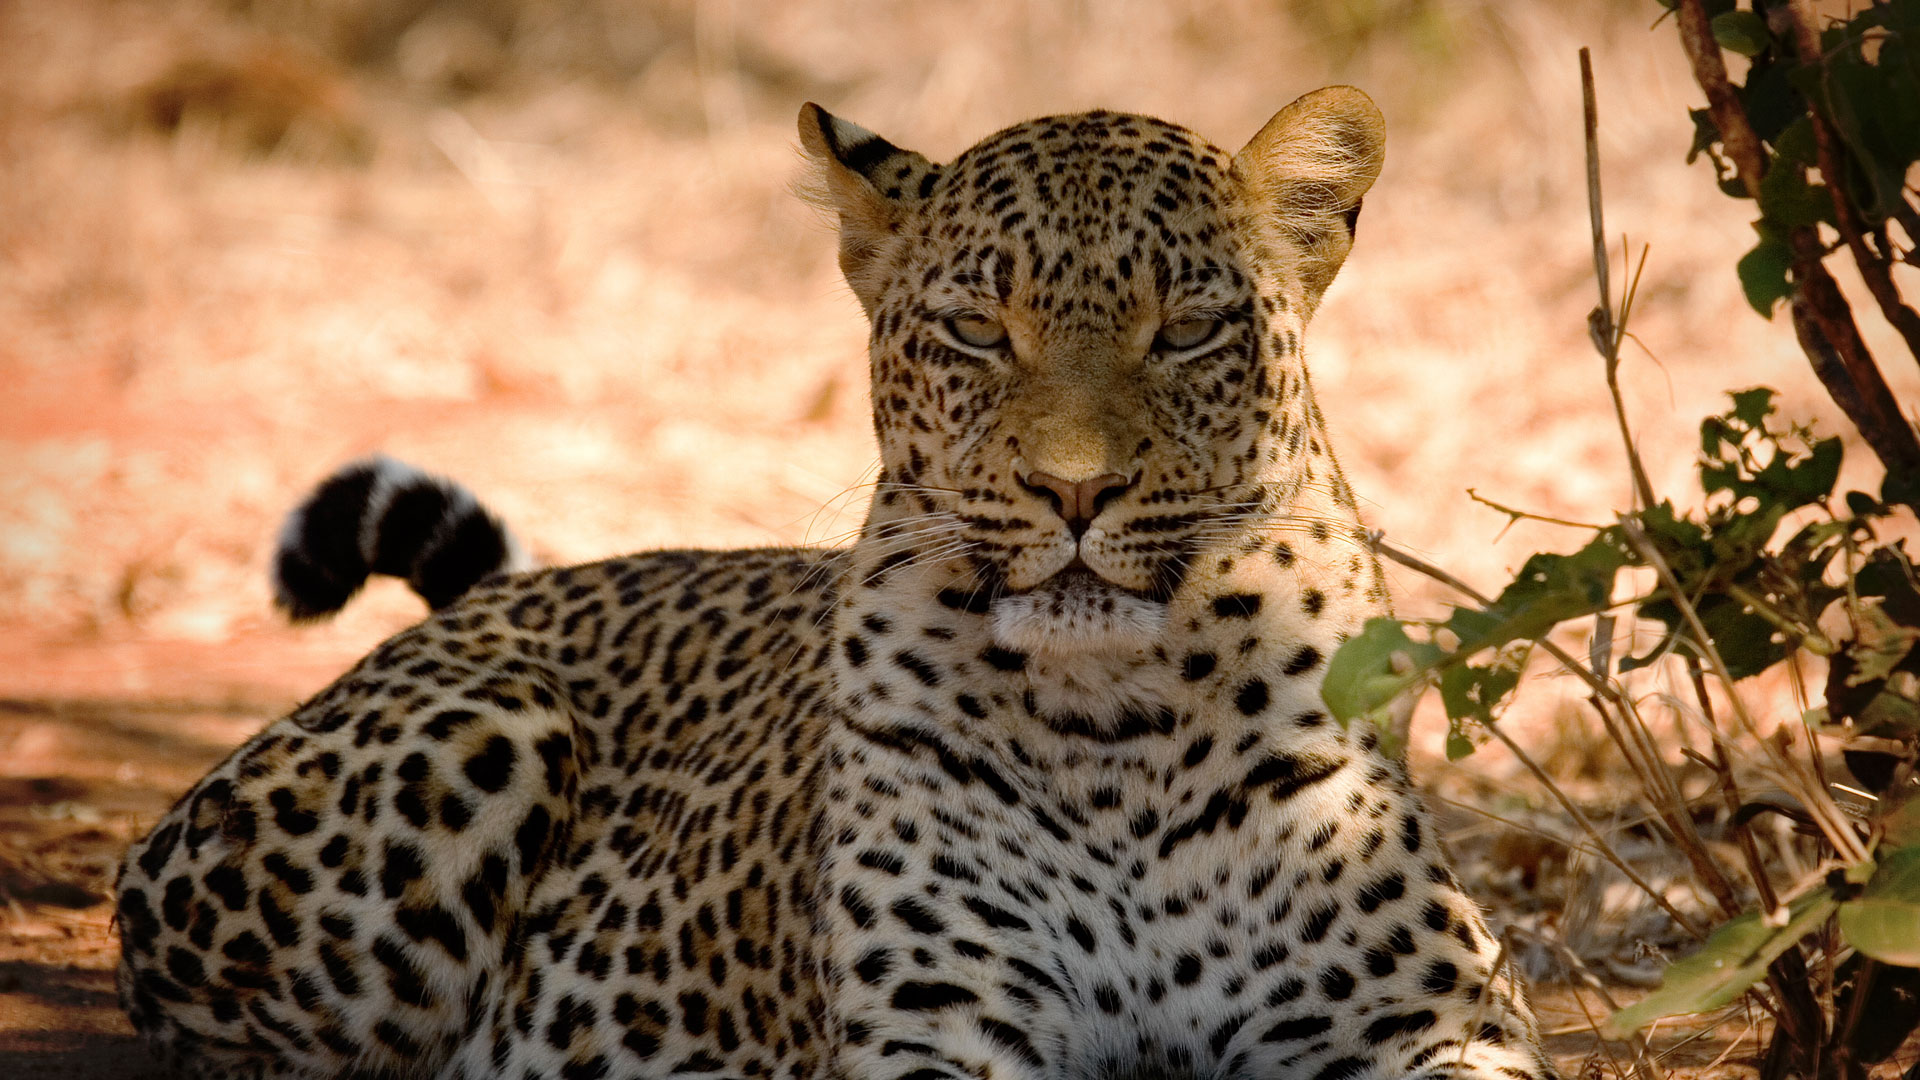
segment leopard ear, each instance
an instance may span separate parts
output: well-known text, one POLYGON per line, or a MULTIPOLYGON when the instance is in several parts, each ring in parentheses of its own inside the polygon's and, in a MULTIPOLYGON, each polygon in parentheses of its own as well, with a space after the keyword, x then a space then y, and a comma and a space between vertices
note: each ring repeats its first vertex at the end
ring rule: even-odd
POLYGON ((1351 247, 1362 199, 1379 175, 1384 159, 1385 122, 1380 112, 1366 94, 1353 87, 1335 86, 1308 93, 1279 111, 1234 158, 1233 170, 1260 216, 1274 224, 1303 249, 1302 271, 1309 314, 1340 268, 1351 247))
POLYGON ((877 292, 869 273, 874 252, 896 229, 907 212, 926 197, 939 173, 939 167, 919 154, 902 149, 866 129, 836 117, 811 102, 800 110, 798 125, 802 147, 812 166, 812 175, 802 185, 803 196, 837 215, 840 241, 840 265, 848 281, 865 306, 871 307, 877 292))

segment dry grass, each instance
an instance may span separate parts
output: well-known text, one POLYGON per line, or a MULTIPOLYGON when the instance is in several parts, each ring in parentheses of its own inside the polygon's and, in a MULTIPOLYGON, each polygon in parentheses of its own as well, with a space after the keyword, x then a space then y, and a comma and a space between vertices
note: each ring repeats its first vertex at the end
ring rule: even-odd
MULTIPOLYGON (((1389 116, 1388 168, 1369 199, 1356 251, 1317 319, 1312 350, 1315 379, 1354 485, 1389 538, 1481 586, 1567 534, 1472 504, 1465 488, 1548 516, 1602 522, 1629 499, 1627 475, 1585 324, 1592 299, 1575 48, 1595 49, 1610 227, 1652 244, 1625 371, 1626 399, 1657 491, 1689 490, 1696 425, 1733 385, 1773 384, 1787 413, 1842 429, 1784 325, 1763 323, 1743 302, 1730 265, 1750 243, 1749 214, 1683 162, 1695 89, 1654 5, 1385 0, 1370 5, 1132 0, 904 4, 746 0, 447 2, 0 2, 0 516, 0 696, 290 700, 418 613, 410 597, 380 589, 332 627, 290 632, 270 615, 264 563, 278 516, 305 486, 345 459, 379 449, 466 479, 553 561, 648 547, 831 542, 857 525, 870 466, 862 324, 822 227, 785 189, 796 169, 791 117, 807 97, 937 158, 1026 115, 1101 105, 1165 115, 1236 146, 1295 94, 1335 80, 1366 87, 1389 116)), ((1561 935, 1568 910, 1602 909, 1620 894, 1563 852, 1572 835, 1497 754, 1448 768, 1433 760, 1438 727, 1423 716, 1415 746, 1445 794, 1527 825, 1489 824, 1461 841, 1527 928, 1561 935)), ((1530 688, 1523 737, 1582 796, 1604 804, 1611 769, 1567 679, 1530 688)), ((1425 580, 1398 573, 1402 609, 1431 611, 1441 597, 1425 580)), ((1632 955, 1658 928, 1594 943, 1589 956, 1632 955)), ((1920 371, 1891 364, 1896 394, 1916 401, 1920 371)), ((1776 719, 1796 706, 1782 687, 1760 698, 1776 719)), ((1676 691, 1652 672, 1637 692, 1676 691)), ((1872 482, 1857 449, 1854 483, 1872 482)))

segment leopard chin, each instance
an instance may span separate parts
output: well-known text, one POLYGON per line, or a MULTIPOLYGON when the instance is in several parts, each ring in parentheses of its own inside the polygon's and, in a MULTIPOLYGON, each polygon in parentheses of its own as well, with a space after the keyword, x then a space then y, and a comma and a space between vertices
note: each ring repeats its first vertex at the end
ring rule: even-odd
POLYGON ((1167 606, 1111 584, 1078 564, 1062 571, 1030 591, 998 597, 990 612, 990 626, 995 645, 1023 653, 1068 656, 1094 653, 1128 658, 1154 646, 1167 626, 1167 606))

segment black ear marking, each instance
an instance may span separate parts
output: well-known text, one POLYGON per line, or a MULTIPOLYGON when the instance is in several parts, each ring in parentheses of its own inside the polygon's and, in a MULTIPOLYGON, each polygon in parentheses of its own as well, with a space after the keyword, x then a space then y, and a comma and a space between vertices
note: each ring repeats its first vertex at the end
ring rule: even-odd
POLYGON ((836 154, 847 167, 873 180, 880 165, 902 152, 899 147, 876 135, 849 148, 836 147, 836 154))
MULTIPOLYGON (((811 106, 810 114, 827 152, 843 166, 884 192, 890 184, 882 181, 882 167, 896 158, 907 158, 909 176, 927 166, 924 159, 857 125, 842 119, 816 106, 811 106)), ((888 182, 898 179, 890 176, 888 182)))
POLYGON ((1357 235, 1357 222, 1361 212, 1363 200, 1358 200, 1351 208, 1344 213, 1343 218, 1348 236, 1350 240, 1357 235))

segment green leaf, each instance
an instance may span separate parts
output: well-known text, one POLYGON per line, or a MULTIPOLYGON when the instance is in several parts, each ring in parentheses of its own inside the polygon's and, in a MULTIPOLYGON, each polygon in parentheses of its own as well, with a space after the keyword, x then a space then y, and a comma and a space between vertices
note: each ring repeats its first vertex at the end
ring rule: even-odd
POLYGON ((1853 490, 1846 493, 1845 503, 1850 514, 1860 518, 1886 516, 1892 512, 1892 508, 1864 492, 1853 490))
POLYGON ((1330 661, 1321 688, 1322 697, 1332 715, 1343 724, 1382 708, 1400 694, 1422 680, 1428 670, 1443 659, 1446 653, 1430 642, 1418 642, 1409 637, 1402 622, 1389 618, 1369 619, 1361 633, 1342 644, 1330 661), (1405 657, 1405 663, 1396 664, 1395 656, 1405 657))
MULTIPOLYGON (((1735 679, 1744 679, 1763 672, 1790 654, 1794 646, 1790 642, 1774 640, 1780 633, 1774 625, 1759 615, 1749 612, 1742 604, 1723 595, 1709 594, 1696 601, 1696 611, 1713 644, 1735 679)), ((1619 666, 1622 671, 1636 670, 1647 666, 1663 655, 1675 635, 1680 635, 1678 643, 1672 647, 1683 653, 1696 653, 1689 629, 1677 606, 1670 599, 1660 598, 1641 605, 1638 613, 1641 617, 1661 621, 1669 631, 1656 646, 1643 656, 1623 658, 1619 666)))
POLYGON ((1911 506, 1920 506, 1920 473, 1910 473, 1904 470, 1894 470, 1889 472, 1883 480, 1880 496, 1881 501, 1887 503, 1899 503, 1911 506))
POLYGON ((1489 665, 1460 664, 1449 666, 1440 677, 1441 699, 1451 720, 1474 719, 1486 724, 1494 722, 1493 710, 1516 687, 1524 665, 1527 651, 1523 649, 1513 652, 1503 652, 1489 665))
POLYGON ((1882 821, 1885 831, 1885 843, 1897 847, 1920 846, 1920 795, 1910 794, 1882 821))
POLYGON ((1714 17, 1710 23, 1714 40, 1723 48, 1747 57, 1754 57, 1766 50, 1771 44, 1771 36, 1764 20, 1752 11, 1736 10, 1714 17))
POLYGON ((1786 241, 1776 237, 1766 236, 1738 262, 1736 269, 1748 302, 1761 315, 1770 319, 1776 302, 1790 298, 1793 290, 1787 276, 1793 260, 1786 241))
POLYGON ((1763 426, 1765 421, 1774 411, 1773 401, 1777 392, 1770 387, 1760 386, 1741 391, 1733 391, 1728 394, 1734 404, 1727 415, 1741 421, 1748 429, 1757 429, 1763 426))
POLYGON ((1856 575, 1855 588, 1860 596, 1880 598, 1883 611, 1898 624, 1911 627, 1920 625, 1920 592, 1915 589, 1916 578, 1920 577, 1906 553, 1904 538, 1872 551, 1856 575))
POLYGON ((1615 576, 1630 560, 1617 530, 1608 529, 1572 555, 1536 554, 1529 559, 1488 610, 1458 609, 1446 625, 1460 637, 1462 658, 1482 648, 1497 647, 1512 641, 1541 638, 1560 621, 1603 610, 1609 605, 1615 576))
POLYGON ((1896 737, 1920 733, 1920 702, 1891 690, 1883 690, 1872 697, 1854 712, 1855 727, 1860 733, 1879 736, 1896 737))
POLYGON ((1886 963, 1920 968, 1920 847, 1909 846, 1886 854, 1879 861, 1878 868, 1858 896, 1839 905, 1838 922, 1848 942, 1863 952, 1886 963))
POLYGON ((1845 681, 1849 687, 1887 679, 1906 659, 1920 639, 1920 629, 1898 625, 1885 611, 1879 603, 1859 605, 1858 636, 1848 650, 1857 665, 1845 681))
MULTIPOLYGON (((1740 519, 1774 511, 1784 513, 1829 497, 1835 485, 1844 453, 1839 438, 1812 440, 1810 431, 1797 425, 1780 432, 1765 425, 1774 412, 1770 387, 1730 393, 1734 406, 1727 412, 1701 421, 1701 486, 1708 495, 1730 493, 1736 501, 1751 497, 1761 503, 1756 514, 1723 514, 1716 530, 1723 531, 1740 519)), ((1768 518, 1759 528, 1761 542, 1770 537, 1778 518, 1768 518)))
POLYGON ((1755 58, 1750 66, 1745 84, 1738 88, 1739 98, 1746 111, 1753 130, 1766 143, 1773 144, 1789 126, 1806 112, 1803 95, 1791 79, 1797 69, 1794 65, 1776 61, 1770 54, 1755 58))
MULTIPOLYGON (((1459 644, 1451 651, 1409 638, 1402 623, 1391 619, 1371 619, 1361 633, 1343 644, 1334 655, 1322 684, 1322 696, 1333 716, 1344 723, 1373 712, 1438 669, 1452 669, 1484 650, 1542 637, 1561 621, 1603 610, 1610 604, 1614 577, 1629 561, 1617 531, 1609 528, 1572 555, 1537 554, 1529 559, 1515 579, 1489 609, 1459 608, 1440 626, 1454 635, 1459 644)), ((1495 690, 1495 665, 1474 678, 1473 685, 1495 690)), ((1489 707, 1510 689, 1510 684, 1482 700, 1489 707)), ((1465 684, 1456 683, 1457 693, 1466 694, 1465 684)))
MULTIPOLYGON (((1860 48, 1865 35, 1841 34, 1834 38, 1836 45, 1844 45, 1824 68, 1824 80, 1814 80, 1809 72, 1809 97, 1825 106, 1845 145, 1853 169, 1848 192, 1872 226, 1899 210, 1907 170, 1920 154, 1920 72, 1912 61, 1912 35, 1920 26, 1908 25, 1881 39, 1878 63, 1868 63, 1860 48)), ((1887 16, 1894 25, 1902 21, 1897 9, 1911 5, 1891 4, 1887 16)), ((1920 25, 1908 12, 1906 22, 1920 25)))
POLYGON ((1472 739, 1462 730, 1457 727, 1451 727, 1445 741, 1445 753, 1448 761, 1458 761, 1474 753, 1477 748, 1472 739))
POLYGON ((1605 1024, 1609 1034, 1620 1038, 1664 1016, 1713 1010, 1733 1002, 1765 974, 1769 963, 1823 923, 1837 906, 1830 889, 1823 887, 1792 902, 1785 925, 1769 926, 1760 912, 1747 912, 1718 927, 1695 953, 1668 966, 1659 988, 1634 1005, 1616 1012, 1605 1024))
POLYGON ((1711 156, 1717 167, 1722 164, 1722 160, 1714 150, 1721 140, 1718 130, 1712 120, 1710 110, 1703 108, 1689 110, 1689 116, 1694 124, 1693 138, 1685 160, 1688 165, 1692 164, 1701 153, 1706 152, 1711 156))

